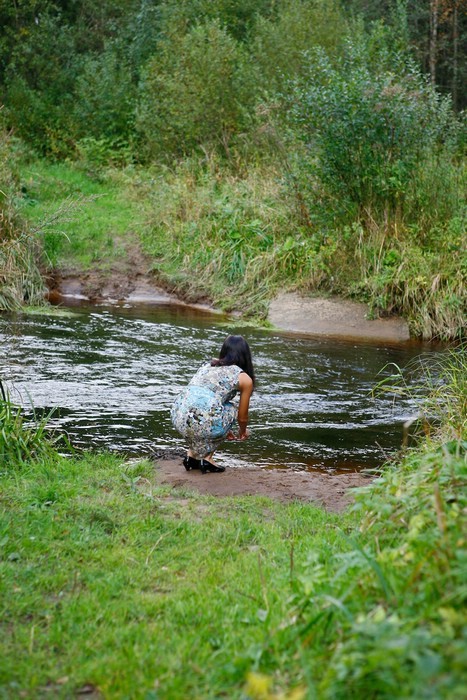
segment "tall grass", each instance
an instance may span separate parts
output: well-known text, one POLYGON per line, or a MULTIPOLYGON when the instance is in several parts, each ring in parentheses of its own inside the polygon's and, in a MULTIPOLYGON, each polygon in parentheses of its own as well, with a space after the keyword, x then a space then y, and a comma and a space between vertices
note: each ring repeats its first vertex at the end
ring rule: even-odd
POLYGON ((8 391, 0 380, 0 466, 9 468, 27 465, 31 460, 41 458, 50 458, 54 456, 57 445, 65 439, 62 435, 52 436, 48 426, 51 417, 51 413, 39 418, 33 408, 33 420, 26 421, 22 408, 12 401, 8 391))
POLYGON ((20 308, 22 304, 38 305, 43 302, 44 286, 38 265, 40 254, 37 240, 29 230, 19 213, 16 201, 19 185, 17 176, 14 170, 15 155, 9 138, 0 127, 0 283, 0 310, 12 310, 20 308))
MULTIPOLYGON (((252 668, 249 698, 274 700, 274 679, 290 675, 290 650, 298 661, 293 680, 304 688, 303 697, 337 700, 351 698, 430 698, 460 700, 467 691, 465 639, 467 626, 465 581, 467 576, 466 544, 467 510, 467 366, 464 346, 452 350, 435 363, 424 358, 410 370, 419 376, 415 389, 423 414, 437 419, 437 431, 415 449, 408 450, 400 461, 387 465, 381 476, 370 486, 360 490, 353 512, 358 518, 358 526, 344 535, 347 545, 346 551, 321 552, 310 548, 308 561, 299 569, 284 607, 283 620, 274 631, 268 644, 262 646, 261 663, 252 668)), ((404 375, 398 372, 384 384, 394 392, 405 392, 407 387, 404 375)))
POLYGON ((143 238, 144 249, 154 258, 153 266, 160 278, 192 299, 208 298, 227 310, 237 309, 246 315, 265 316, 268 302, 278 288, 321 279, 322 270, 314 264, 317 244, 314 237, 308 237, 304 227, 297 222, 296 203, 284 185, 279 168, 273 165, 252 167, 245 171, 232 170, 211 157, 208 163, 189 159, 172 170, 161 170, 146 191, 151 210, 143 238))
POLYGON ((417 407, 417 417, 423 428, 424 435, 438 441, 463 440, 467 434, 467 344, 463 342, 447 350, 441 351, 436 355, 431 354, 417 356, 402 369, 396 365, 392 365, 393 372, 374 387, 374 393, 391 393, 396 399, 401 396, 411 398, 417 407))

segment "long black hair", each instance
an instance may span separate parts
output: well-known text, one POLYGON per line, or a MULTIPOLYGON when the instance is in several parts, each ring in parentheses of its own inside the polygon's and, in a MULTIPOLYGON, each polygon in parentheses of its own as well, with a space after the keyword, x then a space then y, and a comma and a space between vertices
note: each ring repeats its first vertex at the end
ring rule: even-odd
POLYGON ((229 335, 225 340, 221 348, 218 359, 211 360, 211 366, 223 366, 236 365, 246 372, 252 380, 255 387, 256 382, 250 348, 243 336, 239 335, 229 335))

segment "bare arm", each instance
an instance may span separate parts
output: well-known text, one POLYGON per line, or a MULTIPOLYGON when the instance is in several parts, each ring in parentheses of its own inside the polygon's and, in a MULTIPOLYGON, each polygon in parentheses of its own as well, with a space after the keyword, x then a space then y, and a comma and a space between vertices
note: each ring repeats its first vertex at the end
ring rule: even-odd
POLYGON ((239 376, 239 383, 240 399, 238 413, 238 418, 239 430, 238 439, 246 439, 247 435, 248 414, 249 408, 250 398, 253 391, 253 382, 249 375, 243 372, 239 376))

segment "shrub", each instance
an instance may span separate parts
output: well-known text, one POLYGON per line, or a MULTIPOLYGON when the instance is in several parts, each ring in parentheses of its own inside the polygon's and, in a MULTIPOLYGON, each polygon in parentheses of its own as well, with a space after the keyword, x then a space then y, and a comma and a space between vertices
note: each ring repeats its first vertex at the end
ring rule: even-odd
POLYGON ((21 40, 15 45, 5 76, 5 100, 9 125, 14 127, 17 134, 31 143, 38 151, 56 157, 73 153, 75 129, 72 117, 74 102, 72 93, 75 80, 79 70, 79 55, 75 52, 73 31, 61 21, 60 16, 44 13, 37 16, 36 21, 21 33, 21 40))
POLYGON ((200 146, 210 149, 219 149, 228 154, 233 138, 249 125, 248 112, 252 102, 253 89, 253 75, 243 49, 216 20, 208 24, 196 26, 185 35, 167 39, 159 54, 150 61, 141 84, 137 123, 144 147, 150 156, 183 155, 200 146))
POLYGON ((445 140, 450 122, 454 122, 448 101, 438 96, 415 67, 408 62, 403 73, 386 70, 375 72, 366 50, 349 42, 345 58, 335 67, 323 51, 315 51, 307 84, 298 86, 295 92, 293 108, 294 122, 315 157, 309 166, 330 199, 342 199, 351 217, 361 215, 365 209, 387 214, 396 212, 402 205, 408 188, 422 160, 437 150, 445 140))
POLYGON ((274 101, 274 91, 287 92, 287 82, 295 79, 306 72, 308 66, 307 53, 318 46, 323 48, 330 55, 339 55, 346 28, 346 24, 339 3, 334 0, 325 0, 321 2, 309 2, 302 0, 285 0, 277 5, 277 14, 273 17, 259 17, 251 37, 250 51, 259 68, 260 83, 267 94, 271 95, 274 101))
POLYGON ((83 138, 104 138, 122 141, 130 138, 134 128, 134 101, 136 88, 132 81, 131 71, 124 58, 115 50, 110 47, 100 55, 87 57, 84 62, 83 69, 77 80, 75 88, 76 92, 74 112, 79 132, 83 138))

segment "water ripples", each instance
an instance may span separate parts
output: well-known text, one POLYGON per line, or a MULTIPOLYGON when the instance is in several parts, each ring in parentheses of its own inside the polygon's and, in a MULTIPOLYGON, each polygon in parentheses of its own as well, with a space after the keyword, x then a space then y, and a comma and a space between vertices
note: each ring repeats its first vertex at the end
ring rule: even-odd
POLYGON ((390 398, 372 399, 371 389, 379 378, 378 374, 390 361, 402 366, 421 350, 415 346, 384 347, 289 337, 270 332, 238 327, 213 317, 163 307, 143 310, 122 310, 80 309, 65 317, 38 315, 3 317, 0 321, 0 377, 6 381, 14 399, 30 411, 30 402, 38 409, 57 409, 52 422, 68 432, 75 443, 87 447, 107 448, 133 454, 144 454, 156 447, 180 447, 183 443, 170 424, 169 410, 175 396, 201 364, 216 355, 227 333, 241 333, 247 337, 253 352, 258 381, 251 405, 251 437, 248 443, 227 443, 225 450, 231 465, 246 466, 252 463, 274 466, 290 465, 295 468, 357 469, 378 464, 401 444, 402 424, 416 410, 409 401, 394 404, 390 398))

